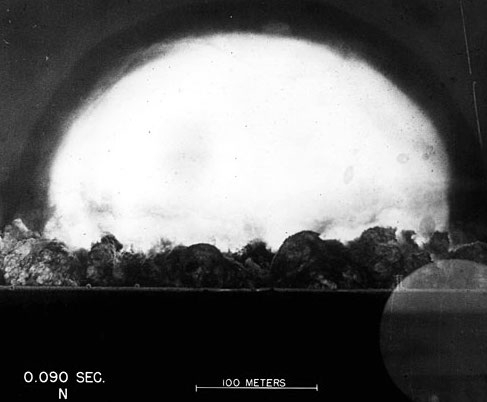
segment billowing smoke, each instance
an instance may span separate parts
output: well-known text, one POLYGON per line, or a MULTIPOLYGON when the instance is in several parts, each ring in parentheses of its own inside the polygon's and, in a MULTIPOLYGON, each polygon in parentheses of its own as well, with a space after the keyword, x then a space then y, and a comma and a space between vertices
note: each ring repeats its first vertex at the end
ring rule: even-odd
POLYGON ((113 233, 123 244, 146 250, 161 238, 187 244, 202 242, 215 244, 222 250, 239 248, 255 238, 262 238, 276 249, 288 235, 307 229, 321 232, 324 237, 351 240, 368 227, 379 225, 410 229, 445 229, 448 217, 447 192, 449 170, 446 154, 433 123, 405 94, 364 61, 349 56, 345 57, 324 45, 281 36, 240 34, 218 34, 181 40, 149 50, 151 59, 124 76, 81 110, 68 129, 52 167, 49 198, 55 213, 46 226, 46 235, 60 239, 72 246, 87 247, 105 232, 113 233))

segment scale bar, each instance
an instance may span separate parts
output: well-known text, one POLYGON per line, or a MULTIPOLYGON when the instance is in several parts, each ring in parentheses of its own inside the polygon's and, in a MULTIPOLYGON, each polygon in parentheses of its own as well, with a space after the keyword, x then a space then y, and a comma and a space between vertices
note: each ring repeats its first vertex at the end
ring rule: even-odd
POLYGON ((217 386, 201 386, 195 385, 195 391, 197 392, 202 389, 217 390, 221 390, 225 389, 232 390, 248 390, 252 389, 257 390, 311 390, 318 391, 318 383, 313 387, 292 387, 288 386, 284 387, 255 387, 241 386, 237 387, 231 386, 233 387, 217 386))

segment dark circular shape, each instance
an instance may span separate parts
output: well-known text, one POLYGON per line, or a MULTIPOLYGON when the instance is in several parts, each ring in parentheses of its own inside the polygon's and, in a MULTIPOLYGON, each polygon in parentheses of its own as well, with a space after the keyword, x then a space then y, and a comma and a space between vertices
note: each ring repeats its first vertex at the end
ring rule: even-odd
POLYGON ((57 90, 43 116, 32 132, 18 165, 2 189, 4 195, 4 221, 8 222, 19 215, 34 229, 41 230, 50 215, 48 204, 49 173, 52 160, 56 153, 67 124, 74 118, 77 110, 99 90, 106 89, 120 77, 140 65, 130 56, 159 42, 168 42, 183 37, 219 32, 246 32, 290 36, 327 44, 339 51, 346 57, 364 59, 397 85, 432 119, 443 140, 450 159, 451 181, 449 195, 451 224, 472 232, 478 238, 482 238, 486 219, 484 203, 486 197, 485 174, 481 153, 472 130, 434 73, 419 55, 405 45, 390 38, 387 33, 342 11, 317 1, 270 0, 259 1, 228 1, 193 3, 167 9, 164 13, 119 33, 100 43, 81 58, 70 75, 57 90))

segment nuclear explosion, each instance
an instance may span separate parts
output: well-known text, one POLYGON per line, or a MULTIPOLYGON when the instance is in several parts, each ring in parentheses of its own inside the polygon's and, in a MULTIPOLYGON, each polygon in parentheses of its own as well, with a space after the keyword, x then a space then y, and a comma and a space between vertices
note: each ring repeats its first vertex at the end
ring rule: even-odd
POLYGON ((487 152, 485 137, 487 98, 485 87, 487 2, 480 0, 148 0, 6 0, 0 6, 0 286, 2 400, 148 400, 274 399, 349 401, 483 402, 487 400, 487 152))
POLYGON ((45 192, 44 207, 33 205, 3 230, 1 271, 5 284, 39 286, 125 286, 223 288, 391 289, 412 272, 439 259, 450 258, 466 247, 471 260, 483 262, 484 243, 464 245, 476 239, 475 232, 454 222, 459 210, 451 200, 458 168, 438 123, 422 111, 418 104, 356 54, 343 55, 334 47, 288 37, 288 31, 259 34, 225 33, 197 36, 155 44, 124 59, 126 66, 97 82, 62 126, 59 141, 52 154, 33 190, 45 192), (20 220, 33 214, 44 217, 34 233, 20 220))
POLYGON ((418 230, 420 222, 427 217, 439 231, 447 228, 449 215, 448 194, 450 170, 446 148, 434 122, 395 85, 359 57, 345 57, 332 47, 282 35, 223 33, 205 36, 192 37, 157 45, 132 57, 140 66, 113 79, 109 86, 97 88, 97 95, 87 100, 66 127, 49 171, 48 206, 53 212, 44 230, 47 236, 60 239, 70 246, 87 247, 105 232, 113 233, 123 243, 147 251, 161 236, 177 243, 213 243, 222 250, 240 248, 255 238, 261 238, 275 249, 291 234, 304 230, 316 231, 328 238, 350 240, 371 226, 389 226, 418 230))

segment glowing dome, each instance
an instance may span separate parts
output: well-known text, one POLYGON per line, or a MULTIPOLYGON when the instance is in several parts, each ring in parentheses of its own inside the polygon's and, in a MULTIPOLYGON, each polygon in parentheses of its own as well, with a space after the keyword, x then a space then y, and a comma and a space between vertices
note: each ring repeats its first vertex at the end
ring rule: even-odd
POLYGON ((213 243, 222 249, 239 247, 259 236, 275 248, 290 234, 306 229, 318 231, 326 236, 347 240, 373 225, 390 225, 400 228, 416 229, 423 218, 433 219, 438 228, 445 228, 448 215, 447 197, 448 169, 446 154, 435 128, 426 115, 392 83, 361 59, 343 56, 325 45, 288 37, 231 33, 188 38, 157 46, 139 54, 140 61, 150 53, 149 61, 117 80, 79 110, 67 130, 52 167, 49 198, 55 213, 46 226, 46 234, 61 239, 74 246, 87 246, 104 232, 111 232, 125 244, 146 250, 161 237, 187 244, 202 242, 213 243))

